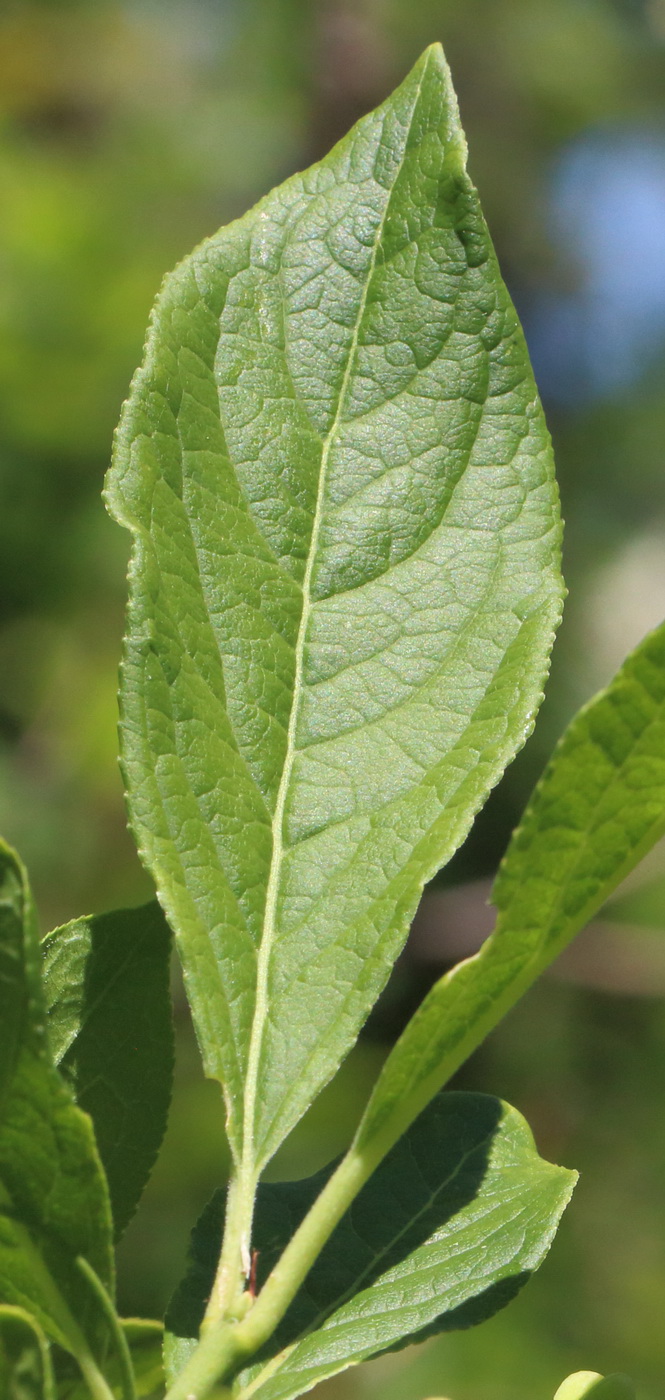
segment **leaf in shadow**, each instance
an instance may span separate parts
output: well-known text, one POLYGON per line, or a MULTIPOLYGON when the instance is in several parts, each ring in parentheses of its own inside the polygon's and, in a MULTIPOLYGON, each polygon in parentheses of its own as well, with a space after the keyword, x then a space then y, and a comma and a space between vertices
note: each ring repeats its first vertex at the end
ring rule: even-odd
POLYGON ((159 1150, 166 1126, 173 1079, 173 1035, 169 975, 171 933, 156 900, 141 907, 73 920, 49 934, 42 943, 49 1039, 54 1059, 80 1106, 92 1117, 97 1144, 109 1185, 116 1237, 121 1233, 136 1208, 159 1150))
MULTIPOLYGON (((510 1300, 545 1254, 574 1182, 574 1175, 538 1158, 528 1126, 516 1111, 491 1096, 457 1093, 439 1094, 377 1168, 331 1236, 276 1331, 241 1381, 264 1396, 298 1394, 300 1371, 313 1373, 311 1384, 361 1359, 435 1331, 475 1325, 510 1300)), ((214 1277, 223 1220, 223 1193, 214 1195, 193 1233, 189 1270, 167 1311, 167 1371, 177 1373, 192 1350, 214 1277)), ((258 1252, 258 1284, 262 1284, 333 1170, 332 1166, 305 1181, 262 1185, 258 1193, 253 1245, 258 1252)))

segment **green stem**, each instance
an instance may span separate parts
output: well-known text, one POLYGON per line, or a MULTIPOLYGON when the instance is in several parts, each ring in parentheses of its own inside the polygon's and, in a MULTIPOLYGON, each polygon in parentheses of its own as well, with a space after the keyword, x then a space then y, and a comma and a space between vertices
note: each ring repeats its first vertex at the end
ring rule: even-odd
POLYGON ((372 1150, 360 1153, 352 1148, 329 1181, 290 1242, 247 1315, 240 1321, 207 1327, 195 1352, 168 1392, 165 1400, 205 1400, 216 1382, 239 1369, 271 1336, 332 1231, 388 1149, 377 1141, 372 1150))
POLYGON ((216 1275, 202 1327, 202 1335, 216 1326, 241 1317, 246 1298, 245 1287, 248 1267, 249 1240, 251 1232, 256 1186, 255 1179, 247 1180, 244 1173, 240 1172, 231 1178, 228 1191, 222 1249, 216 1275))
POLYGON ((359 1153, 352 1147, 324 1188, 277 1262, 246 1319, 241 1323, 243 1340, 251 1341, 253 1353, 271 1336, 332 1232, 381 1159, 384 1151, 359 1153))
POLYGON ((137 1400, 133 1368, 128 1343, 111 1298, 95 1271, 84 1257, 79 1256, 76 1261, 79 1269, 85 1276, 97 1298, 109 1324, 116 1346, 121 1372, 121 1378, 124 1400, 137 1400))
MULTIPOLYGON (((208 1320, 199 1346, 167 1395, 166 1400, 205 1400, 216 1381, 236 1372, 271 1336, 332 1232, 375 1169, 444 1081, 498 1020, 503 1012, 534 979, 540 969, 530 966, 490 1011, 478 1034, 476 1028, 449 1062, 447 1058, 421 1090, 392 1106, 391 1111, 368 1139, 362 1139, 364 1121, 354 1142, 295 1233, 245 1317, 236 1322, 208 1320)), ((235 1236, 232 1248, 239 1247, 235 1236)))
POLYGON ((217 1380, 236 1372, 271 1336, 332 1232, 375 1169, 433 1095, 518 996, 535 978, 540 968, 530 965, 489 1011, 479 1033, 476 1027, 449 1062, 447 1057, 422 1090, 397 1103, 368 1139, 363 1139, 363 1123, 349 1150, 295 1233, 246 1316, 237 1322, 208 1322, 199 1346, 167 1395, 166 1400, 204 1400, 217 1380))
POLYGON ((42 1380, 43 1400, 56 1400, 56 1393, 55 1380, 51 1358, 50 1347, 41 1328, 33 1316, 20 1306, 8 1304, 0 1304, 0 1325, 7 1319, 20 1322, 33 1336, 38 1346, 42 1369, 42 1380))
POLYGON ((202 1400, 209 1395, 213 1387, 217 1387, 217 1394, 220 1398, 231 1392, 219 1388, 220 1380, 244 1358, 236 1343, 235 1334, 241 1324, 221 1324, 213 1327, 206 1331, 190 1359, 168 1390, 165 1400, 202 1400))
POLYGON ((93 1400, 117 1400, 98 1368, 92 1354, 88 1351, 77 1352, 76 1358, 93 1400))

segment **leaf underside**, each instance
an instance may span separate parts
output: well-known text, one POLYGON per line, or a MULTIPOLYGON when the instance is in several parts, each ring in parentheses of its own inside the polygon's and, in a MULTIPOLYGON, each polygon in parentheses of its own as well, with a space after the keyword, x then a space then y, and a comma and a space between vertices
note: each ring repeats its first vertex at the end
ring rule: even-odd
MULTIPOLYGON (((490 1316, 511 1299, 543 1259, 574 1184, 574 1174, 544 1162, 537 1155, 529 1129, 519 1114, 495 1098, 476 1094, 440 1094, 383 1161, 330 1238, 273 1337, 256 1363, 235 1384, 240 1394, 248 1388, 266 1400, 287 1400, 352 1364, 442 1330, 472 1326, 490 1316)), ((167 1366, 174 1375, 194 1346, 214 1273, 222 1226, 223 1198, 216 1194, 193 1233, 189 1274, 175 1295, 167 1315, 167 1366)), ((264 1185, 259 1188, 255 1232, 260 1287, 329 1176, 329 1168, 306 1181, 264 1185)))
POLYGON ((120 1234, 135 1210, 155 1160, 166 1126, 173 1076, 173 1032, 169 983, 170 931, 156 901, 142 907, 74 920, 49 934, 42 943, 44 985, 51 1053, 79 1106, 92 1117, 97 1145, 108 1183, 116 1235, 120 1234))
POLYGON ((414 1105, 414 1111, 447 1080, 538 975, 594 916, 620 883, 665 832, 665 624, 647 637, 627 659, 609 686, 574 717, 553 755, 508 848, 492 893, 498 910, 497 928, 477 955, 452 970, 429 993, 385 1063, 357 1135, 357 1144, 362 1150, 403 1102, 414 1105))
POLYGON ((452 855, 489 790, 531 728, 561 602, 558 510, 549 442, 523 342, 465 166, 465 146, 447 68, 437 46, 426 53, 390 100, 358 124, 324 161, 278 188, 242 219, 207 241, 167 279, 154 314, 145 357, 122 418, 106 494, 110 510, 134 535, 129 622, 122 681, 122 751, 133 829, 177 939, 207 1072, 224 1082, 232 1150, 259 1167, 272 1154, 351 1046, 403 943, 424 882, 452 855))

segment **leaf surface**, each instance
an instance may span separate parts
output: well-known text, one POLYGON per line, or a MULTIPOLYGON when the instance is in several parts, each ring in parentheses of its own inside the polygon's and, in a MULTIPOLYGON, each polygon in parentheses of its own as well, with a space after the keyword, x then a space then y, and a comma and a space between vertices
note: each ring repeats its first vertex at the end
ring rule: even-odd
POLYGON ((51 1060, 46 1036, 46 1015, 40 976, 40 951, 34 910, 25 872, 14 851, 0 842, 0 1002, 18 1006, 9 1069, 3 1065, 4 1092, 0 1105, 0 1303, 25 1309, 48 1336, 76 1355, 105 1341, 107 1326, 76 1263, 77 1256, 85 1257, 108 1288, 113 1289, 110 1210, 107 1190, 89 1118, 76 1107, 51 1060))
POLYGON ((356 1145, 361 1152, 377 1134, 386 1133, 405 1105, 416 1114, 546 967, 595 914, 616 887, 665 831, 665 629, 664 625, 648 636, 628 658, 609 686, 580 711, 563 735, 512 839, 492 892, 498 911, 497 928, 477 955, 454 968, 431 990, 386 1061, 357 1134, 356 1145))
MULTIPOLYGON (((539 1159, 527 1124, 515 1110, 487 1095, 453 1093, 438 1095, 376 1170, 328 1241, 261 1358, 236 1384, 239 1393, 256 1394, 263 1400, 287 1400, 352 1364, 437 1331, 477 1324, 508 1302, 543 1259, 574 1184, 574 1174, 539 1159)), ((170 1371, 180 1369, 189 1349, 182 1336, 196 1337, 214 1273, 222 1224, 221 1193, 212 1200, 194 1232, 189 1274, 172 1301, 167 1316, 167 1355, 170 1371)), ((329 1169, 305 1181, 260 1186, 255 1220, 259 1286, 267 1276, 330 1174, 329 1169)))
POLYGON ((466 149, 447 68, 437 45, 427 51, 390 99, 358 124, 324 161, 274 191, 246 216, 207 241, 167 279, 154 313, 146 353, 121 421, 107 493, 110 511, 134 536, 129 622, 122 682, 122 752, 134 832, 176 936, 208 1074, 224 1083, 232 1151, 258 1169, 271 1155, 349 1050, 403 943, 422 887, 462 841, 478 808, 532 726, 561 601, 558 509, 550 445, 520 330, 465 165, 466 149))
POLYGON ((133 1213, 155 1160, 165 1130, 172 1087, 173 1065, 173 1033, 169 983, 170 931, 156 901, 142 907, 74 920, 49 934, 42 943, 49 1040, 54 1061, 71 1088, 78 1105, 92 1117, 97 1144, 109 1186, 116 1236, 121 1233, 133 1213))

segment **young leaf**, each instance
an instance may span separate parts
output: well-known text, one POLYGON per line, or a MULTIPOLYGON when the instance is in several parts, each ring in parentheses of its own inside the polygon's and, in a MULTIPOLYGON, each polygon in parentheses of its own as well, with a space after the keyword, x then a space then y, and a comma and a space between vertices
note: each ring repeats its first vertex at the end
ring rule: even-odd
POLYGON ((0 1104, 0 1302, 26 1309, 46 1335, 74 1354, 83 1365, 91 1363, 90 1346, 104 1345, 108 1329, 76 1260, 84 1256, 108 1288, 114 1286, 108 1194, 89 1119, 74 1104, 49 1055, 40 971, 40 954, 35 914, 25 872, 14 851, 0 842, 0 1021, 2 1026, 7 1007, 14 1029, 9 1062, 2 1065, 3 1095, 0 1104))
POLYGON ((129 624, 122 682, 122 749, 133 827, 178 941, 207 1072, 225 1084, 231 1145, 249 1183, 341 1061, 388 975, 425 883, 463 840, 474 814, 531 728, 561 602, 558 511, 549 441, 522 338, 465 165, 465 145, 447 67, 434 45, 386 103, 360 122, 324 161, 278 188, 245 217, 206 242, 167 279, 153 317, 145 358, 122 417, 107 494, 110 511, 134 536, 129 624))
MULTIPOLYGON (((321 1379, 371 1355, 437 1331, 477 1324, 508 1302, 544 1257, 575 1181, 574 1174, 540 1160, 527 1125, 517 1112, 488 1095, 450 1093, 439 1095, 382 1162, 333 1233, 258 1362, 237 1385, 241 1393, 257 1393, 269 1400, 297 1395, 321 1379)), ((198 1334, 214 1277, 222 1229, 223 1199, 217 1192, 193 1233, 189 1272, 173 1299, 167 1314, 167 1366, 172 1375, 181 1369, 198 1334)), ((330 1168, 306 1181, 259 1186, 255 1223, 259 1288, 330 1176, 330 1168)))
POLYGON ((77 919, 49 934, 43 942, 43 972, 51 1053, 79 1105, 92 1117, 97 1144, 109 1186, 116 1236, 121 1233, 133 1213, 155 1160, 166 1126, 173 1074, 173 1037, 169 983, 170 931, 155 901, 140 908, 116 911, 100 916, 77 919))
POLYGON ((589 921, 620 882, 665 831, 665 625, 649 635, 629 657, 610 685, 575 717, 560 742, 514 834, 493 890, 499 915, 496 930, 477 955, 452 970, 430 992, 386 1061, 355 1141, 361 1153, 378 1136, 398 1130, 406 1114, 416 1114, 569 941, 589 921))
POLYGON ((42 1331, 29 1313, 18 1307, 0 1305, 0 1394, 4 1400, 56 1400, 55 1384, 48 1345, 42 1331))

